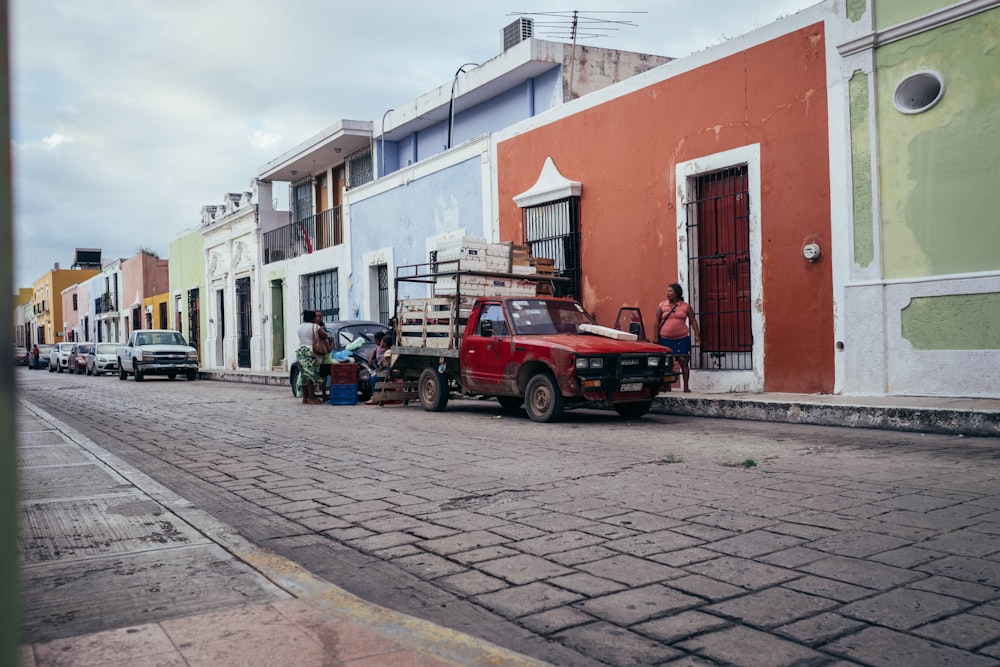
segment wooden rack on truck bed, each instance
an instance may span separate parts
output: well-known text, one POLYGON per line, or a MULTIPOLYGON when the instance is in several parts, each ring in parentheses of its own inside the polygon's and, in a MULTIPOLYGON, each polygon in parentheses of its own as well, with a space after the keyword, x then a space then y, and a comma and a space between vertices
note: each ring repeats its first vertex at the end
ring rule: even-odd
POLYGON ((541 294, 550 294, 554 291, 553 284, 569 280, 554 275, 552 259, 529 265, 536 273, 502 271, 472 270, 463 268, 463 260, 444 260, 397 267, 395 285, 397 299, 394 349, 398 352, 411 354, 429 351, 444 357, 457 357, 462 334, 476 299, 482 296, 522 296, 529 298, 541 294), (429 285, 435 295, 427 297, 400 298, 401 284, 429 285))

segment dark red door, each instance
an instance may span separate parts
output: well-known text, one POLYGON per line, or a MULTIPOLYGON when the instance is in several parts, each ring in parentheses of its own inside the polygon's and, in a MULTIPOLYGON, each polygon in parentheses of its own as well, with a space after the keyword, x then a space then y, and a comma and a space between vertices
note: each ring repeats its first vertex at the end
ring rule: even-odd
POLYGON ((698 304, 693 304, 698 311, 702 337, 701 353, 711 355, 705 365, 729 369, 752 368, 750 357, 752 345, 749 237, 749 208, 747 167, 741 166, 697 177, 695 220, 697 231, 696 271, 698 290, 698 304))

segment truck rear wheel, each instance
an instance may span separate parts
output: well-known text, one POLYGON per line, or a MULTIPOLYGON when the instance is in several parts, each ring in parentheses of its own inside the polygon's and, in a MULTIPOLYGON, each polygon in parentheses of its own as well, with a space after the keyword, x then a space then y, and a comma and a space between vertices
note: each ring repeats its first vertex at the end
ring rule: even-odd
POLYGON ((553 378, 545 373, 532 377, 527 386, 524 403, 527 413, 530 419, 537 422, 549 423, 558 421, 562 415, 564 407, 563 398, 553 378))
POLYGON ((448 401, 448 389, 446 377, 431 368, 425 368, 421 374, 418 383, 418 393, 421 404, 426 411, 438 412, 444 410, 448 401))
POLYGON ((652 400, 642 401, 643 402, 625 403, 617 404, 613 406, 615 411, 621 416, 627 419, 638 419, 648 413, 652 405, 652 400))
POLYGON ((120 361, 119 362, 119 372, 118 374, 119 380, 123 380, 121 381, 127 380, 128 375, 120 361))

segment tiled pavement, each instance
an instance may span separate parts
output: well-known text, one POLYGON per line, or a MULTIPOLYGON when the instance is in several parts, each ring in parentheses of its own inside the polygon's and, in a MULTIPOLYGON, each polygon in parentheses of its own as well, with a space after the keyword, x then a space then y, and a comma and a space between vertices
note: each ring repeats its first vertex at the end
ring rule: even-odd
MULTIPOLYGON (((361 568, 367 577, 383 574, 420 602, 413 609, 455 628, 463 615, 527 630, 562 650, 548 654, 535 643, 506 642, 503 630, 490 630, 502 643, 557 664, 793 665, 997 664, 1000 654, 1000 468, 996 439, 909 435, 851 429, 788 430, 781 445, 768 428, 734 421, 665 419, 659 416, 628 425, 585 415, 558 429, 499 417, 479 405, 459 406, 452 417, 386 408, 306 406, 265 393, 230 431, 196 438, 156 424, 135 446, 137 460, 171 462, 199 479, 187 488, 204 495, 207 487, 315 534, 266 540, 273 553, 295 555, 323 580, 343 581, 344 571, 361 568), (330 437, 296 434, 293 448, 286 433, 308 411, 322 410, 328 432, 347 435, 358 418, 365 422, 365 438, 348 435, 330 450, 330 437), (448 612, 432 608, 447 594, 448 612), (400 438, 398 422, 405 417, 407 432, 400 438), (310 561, 309 549, 327 554, 310 561), (434 431, 446 423, 447 438, 434 431)), ((444 651, 432 641, 398 642, 389 623, 374 627, 396 652, 414 650, 413 659, 475 665, 468 653, 528 660, 458 632, 450 638, 459 646, 471 641, 475 649, 444 651)), ((343 637, 294 620, 297 604, 313 610, 324 596, 309 595, 284 582, 280 598, 255 603, 263 618, 326 646, 319 637, 343 637)), ((217 664, 188 651, 171 618, 154 623, 186 661, 162 664, 217 664)), ((264 571, 251 544, 246 553, 229 546, 237 560, 264 571)), ((342 660, 369 659, 369 664, 405 664, 382 656, 344 654, 342 660)), ((334 623, 338 607, 321 602, 322 623, 334 623)), ((202 495, 200 504, 224 511, 226 499, 202 495)), ((250 387, 231 392, 237 403, 253 401, 250 387)), ((263 649, 239 664, 268 664, 263 649)), ((220 622, 186 624, 188 628, 225 627, 226 610, 220 622)), ((61 640, 35 645, 34 659, 61 640)), ((109 402, 128 401, 113 385, 109 402)))

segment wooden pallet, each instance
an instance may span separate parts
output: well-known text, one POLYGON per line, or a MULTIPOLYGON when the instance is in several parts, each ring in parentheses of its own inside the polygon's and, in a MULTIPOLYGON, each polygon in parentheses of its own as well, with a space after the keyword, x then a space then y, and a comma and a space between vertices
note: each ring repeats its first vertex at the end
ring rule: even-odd
POLYGON ((375 392, 372 396, 372 402, 379 406, 388 405, 407 405, 409 401, 418 399, 418 381, 414 380, 392 380, 390 381, 377 381, 375 387, 375 392))
POLYGON ((464 298, 460 302, 453 296, 404 300, 400 302, 398 314, 399 328, 399 340, 395 341, 397 345, 449 349, 456 348, 456 336, 461 336, 470 313, 472 301, 464 298))

